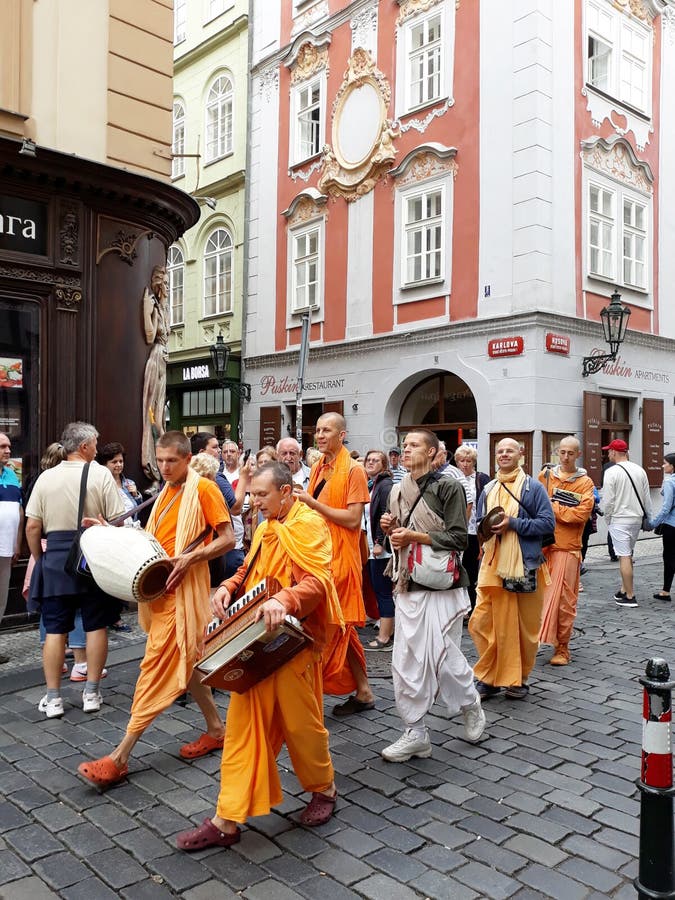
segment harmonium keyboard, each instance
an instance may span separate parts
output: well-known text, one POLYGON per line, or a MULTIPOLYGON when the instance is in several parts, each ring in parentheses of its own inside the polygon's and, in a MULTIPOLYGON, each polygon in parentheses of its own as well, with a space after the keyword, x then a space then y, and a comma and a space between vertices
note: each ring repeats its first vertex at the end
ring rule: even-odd
POLYGON ((312 645, 312 638, 304 632, 299 621, 288 615, 280 627, 271 632, 266 631, 264 618, 254 621, 261 605, 282 588, 279 582, 272 578, 265 578, 227 608, 225 619, 214 619, 207 625, 203 655, 194 667, 201 675, 201 682, 215 688, 242 693, 271 674, 296 655, 305 647, 312 645))

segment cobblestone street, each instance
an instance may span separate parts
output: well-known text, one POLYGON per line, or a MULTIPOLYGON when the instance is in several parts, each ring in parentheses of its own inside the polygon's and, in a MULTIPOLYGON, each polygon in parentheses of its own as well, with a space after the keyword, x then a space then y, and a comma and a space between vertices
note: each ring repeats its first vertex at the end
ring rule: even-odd
MULTIPOLYGON (((65 683, 65 718, 46 721, 36 708, 44 692, 36 631, 0 636, 0 651, 12 656, 0 676, 0 891, 2 900, 149 898, 183 897, 192 900, 242 896, 251 900, 293 900, 297 898, 399 900, 418 898, 633 898, 638 854, 639 802, 634 781, 639 774, 642 694, 638 681, 650 656, 664 656, 675 670, 675 645, 672 604, 652 599, 661 582, 660 541, 640 543, 635 567, 638 609, 619 609, 610 598, 619 585, 617 564, 610 563, 602 546, 590 550, 569 667, 554 669, 546 664, 552 648, 541 649, 531 680, 531 694, 525 702, 498 697, 484 703, 489 723, 484 741, 476 747, 463 741, 461 717, 449 720, 438 706, 430 718, 434 756, 396 765, 382 761, 379 750, 400 735, 401 726, 394 709, 388 654, 372 654, 377 710, 342 720, 332 717, 333 697, 325 701, 339 794, 336 814, 328 824, 312 831, 298 825, 295 818, 306 802, 284 751, 280 759, 286 801, 269 816, 251 821, 239 844, 230 850, 212 849, 188 856, 174 849, 174 834, 212 814, 218 788, 218 754, 188 764, 177 757, 180 744, 194 738, 201 719, 195 705, 175 705, 148 730, 132 758, 128 781, 102 795, 75 776, 79 761, 105 754, 123 735, 143 645, 140 631, 112 637, 108 676, 102 685, 105 704, 100 714, 84 715, 78 703, 81 687, 65 683)), ((473 646, 465 631, 464 647, 473 662, 473 646)), ((228 695, 218 694, 224 709, 228 695)))

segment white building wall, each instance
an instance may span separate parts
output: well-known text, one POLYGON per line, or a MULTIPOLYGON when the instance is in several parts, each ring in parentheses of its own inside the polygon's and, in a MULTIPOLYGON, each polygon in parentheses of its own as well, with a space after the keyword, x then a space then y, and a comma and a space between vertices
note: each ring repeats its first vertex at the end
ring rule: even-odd
POLYGON ((348 239, 346 340, 366 337, 372 334, 372 298, 373 264, 374 208, 374 192, 370 192, 349 205, 348 212, 348 239))
POLYGON ((672 294, 675 283, 675 61, 675 7, 663 12, 661 98, 661 105, 659 117, 660 131, 660 170, 658 174, 659 232, 660 236, 659 257, 659 335, 675 338, 675 305, 672 294))

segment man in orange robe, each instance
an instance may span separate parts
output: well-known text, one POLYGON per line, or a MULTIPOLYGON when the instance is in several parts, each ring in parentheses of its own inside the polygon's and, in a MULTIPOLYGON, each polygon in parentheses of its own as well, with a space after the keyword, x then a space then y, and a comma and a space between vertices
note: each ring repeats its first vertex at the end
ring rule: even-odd
POLYGON ((580 455, 580 443, 574 436, 568 436, 561 440, 558 451, 560 465, 541 471, 539 480, 547 490, 552 503, 555 519, 555 542, 544 550, 552 582, 545 587, 543 619, 539 637, 540 643, 552 644, 556 649, 549 663, 555 666, 567 665, 570 660, 569 644, 576 616, 580 574, 582 533, 594 507, 593 483, 584 470, 577 468, 576 461, 580 455), (572 492, 567 495, 560 491, 572 492))
POLYGON ((274 631, 289 614, 301 619, 303 629, 314 642, 244 694, 231 694, 221 768, 221 783, 216 815, 206 819, 200 827, 178 834, 177 847, 190 852, 212 846, 228 847, 241 840, 237 823, 244 823, 248 817, 264 815, 283 800, 276 760, 282 744, 286 743, 295 773, 304 789, 313 797, 299 819, 307 826, 324 824, 332 815, 337 795, 328 744, 328 734, 323 721, 321 655, 329 627, 340 629, 342 622, 340 607, 330 573, 331 547, 329 531, 321 517, 294 498, 291 472, 282 464, 272 461, 253 473, 250 491, 252 502, 266 520, 257 527, 245 564, 215 592, 211 602, 213 612, 221 619, 234 596, 256 585, 265 577, 275 578, 283 588, 260 605, 256 619, 264 618, 267 630, 274 631))
POLYGON ((346 434, 346 420, 338 413, 326 413, 318 419, 315 435, 317 446, 323 455, 313 467, 307 492, 296 486, 296 496, 309 507, 322 515, 329 527, 333 545, 332 562, 333 575, 346 627, 345 631, 332 630, 323 666, 324 693, 342 695, 355 691, 345 702, 334 707, 333 715, 344 716, 374 708, 374 697, 367 677, 365 653, 355 627, 365 625, 365 611, 362 592, 362 564, 360 548, 361 526, 365 505, 370 501, 365 470, 350 455, 344 445, 346 434))
POLYGON ((166 483, 154 505, 146 529, 156 537, 175 564, 166 586, 166 593, 152 603, 139 604, 139 622, 148 635, 145 653, 136 687, 125 737, 109 756, 80 764, 78 771, 83 777, 100 788, 108 787, 122 780, 128 774, 128 760, 132 749, 154 719, 189 688, 206 720, 207 730, 198 740, 181 748, 181 757, 195 758, 222 746, 224 726, 210 690, 193 671, 209 616, 210 582, 208 560, 226 553, 235 543, 230 517, 221 493, 215 482, 200 477, 189 465, 191 457, 190 442, 182 432, 172 431, 160 436, 156 448, 156 459, 162 478, 166 483), (219 537, 209 543, 208 538, 189 553, 185 548, 208 528, 215 530, 219 537))

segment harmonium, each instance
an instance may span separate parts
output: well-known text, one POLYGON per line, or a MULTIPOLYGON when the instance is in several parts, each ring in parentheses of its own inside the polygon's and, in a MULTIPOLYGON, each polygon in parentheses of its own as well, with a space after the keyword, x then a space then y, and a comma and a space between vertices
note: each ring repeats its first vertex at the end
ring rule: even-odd
POLYGON ((225 619, 214 619, 207 625, 203 655, 194 667, 200 674, 202 683, 218 689, 243 693, 257 683, 263 680, 313 642, 311 637, 304 632, 299 621, 289 615, 278 628, 271 632, 266 631, 264 618, 254 621, 260 606, 282 588, 279 582, 272 578, 265 578, 227 608, 225 619))

